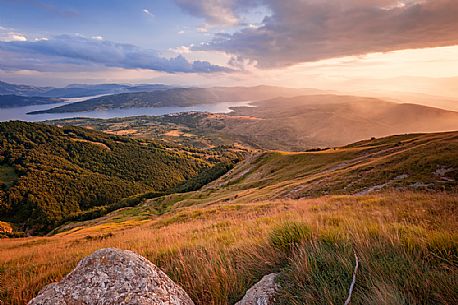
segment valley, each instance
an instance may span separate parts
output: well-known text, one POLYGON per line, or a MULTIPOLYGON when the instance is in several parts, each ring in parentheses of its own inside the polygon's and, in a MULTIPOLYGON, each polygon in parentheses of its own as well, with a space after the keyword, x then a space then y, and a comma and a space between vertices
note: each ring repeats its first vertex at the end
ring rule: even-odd
POLYGON ((340 146, 368 138, 416 132, 434 132, 458 130, 458 113, 451 111, 411 104, 400 104, 387 102, 379 99, 325 94, 323 95, 309 95, 290 98, 276 98, 262 101, 252 102, 249 107, 233 107, 231 112, 224 114, 195 112, 174 114, 161 116, 149 116, 118 118, 103 120, 99 119, 77 118, 62 120, 56 120, 49 123, 64 125, 76 125, 115 134, 125 133, 134 138, 160 139, 170 143, 189 145, 205 148, 221 145, 229 145, 236 144, 253 150, 260 149, 295 151, 303 151, 308 149, 340 146))
POLYGON ((345 298, 357 254, 360 266, 352 299, 354 304, 452 304, 457 294, 455 280, 458 269, 458 157, 458 113, 437 108, 312 90, 260 86, 243 88, 177 89, 108 95, 50 109, 38 104, 45 110, 30 117, 55 116, 59 119, 36 123, 16 121, 0 122, 0 300, 7 304, 26 304, 47 284, 60 280, 84 257, 98 249, 110 247, 133 250, 156 265, 187 292, 195 304, 232 304, 241 299, 248 289, 267 274, 275 273, 275 304, 338 304, 345 298), (138 108, 158 115, 137 116, 138 108), (117 112, 121 116, 101 118, 101 114, 117 112), (161 109, 176 109, 177 113, 160 113, 161 109))
POLYGON ((159 196, 147 192, 140 196, 136 206, 121 208, 102 217, 84 221, 73 221, 60 226, 47 236, 3 240, 0 245, 3 255, 0 260, 1 282, 6 284, 0 295, 9 304, 23 304, 35 295, 45 284, 58 280, 75 266, 79 259, 99 248, 114 247, 133 250, 149 259, 185 289, 196 304, 232 304, 241 298, 247 289, 267 273, 279 272, 277 304, 320 304, 324 301, 336 304, 345 297, 353 268, 355 252, 360 257, 362 269, 358 275, 353 299, 356 304, 451 303, 456 295, 455 276, 458 264, 457 208, 458 204, 458 160, 455 155, 458 148, 458 132, 429 134, 413 134, 366 140, 342 147, 306 152, 262 151, 247 156, 226 174, 196 190, 179 194, 171 193, 159 196))

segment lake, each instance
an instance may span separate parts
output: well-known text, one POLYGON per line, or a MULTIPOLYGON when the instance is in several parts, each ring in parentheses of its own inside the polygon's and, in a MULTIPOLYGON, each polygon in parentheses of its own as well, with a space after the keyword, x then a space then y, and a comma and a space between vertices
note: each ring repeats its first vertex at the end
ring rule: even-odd
MULTIPOLYGON (((226 113, 231 112, 231 107, 251 106, 249 101, 243 102, 225 102, 210 104, 205 104, 188 107, 144 107, 124 108, 122 109, 118 108, 100 111, 73 112, 69 113, 58 113, 46 114, 28 115, 29 112, 43 110, 67 104, 71 101, 44 105, 39 105, 22 107, 4 108, 0 109, 0 121, 18 120, 35 122, 40 121, 78 117, 95 118, 105 119, 119 117, 141 116, 145 115, 150 116, 157 116, 174 113, 194 111, 217 113, 226 113)), ((84 99, 72 99, 71 102, 78 102, 84 99)))

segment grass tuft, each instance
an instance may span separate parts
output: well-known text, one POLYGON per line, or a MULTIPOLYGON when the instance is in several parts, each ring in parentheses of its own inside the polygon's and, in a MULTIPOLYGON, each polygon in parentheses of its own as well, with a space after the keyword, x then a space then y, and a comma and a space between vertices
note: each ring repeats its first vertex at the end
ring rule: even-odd
POLYGON ((278 226, 274 228, 270 235, 270 242, 273 247, 277 249, 285 252, 289 252, 302 243, 311 237, 311 230, 305 223, 291 221, 287 221, 278 226))

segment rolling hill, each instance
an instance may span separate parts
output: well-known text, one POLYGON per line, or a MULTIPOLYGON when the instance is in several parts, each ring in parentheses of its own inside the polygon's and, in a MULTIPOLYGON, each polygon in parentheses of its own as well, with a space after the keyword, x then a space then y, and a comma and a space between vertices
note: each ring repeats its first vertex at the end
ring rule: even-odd
POLYGON ((230 145, 234 143, 253 149, 272 149, 290 151, 303 151, 308 149, 340 146, 371 137, 383 137, 388 135, 418 132, 434 132, 458 130, 458 113, 435 108, 411 104, 403 104, 388 102, 379 99, 349 96, 323 94, 302 96, 290 98, 279 98, 251 103, 254 107, 236 107, 233 112, 226 114, 201 113, 197 112, 168 115, 156 117, 138 117, 107 119, 71 119, 54 121, 53 124, 59 124, 85 126, 114 134, 127 134, 134 138, 160 139, 172 143, 182 143, 199 147, 211 147, 215 145, 230 145))
POLYGON ((349 96, 329 95, 310 95, 292 98, 283 98, 254 103, 258 107, 250 107, 236 108, 232 115, 237 116, 258 118, 254 120, 244 120, 242 124, 231 124, 218 131, 236 137, 244 138, 256 145, 272 149, 289 150, 301 150, 315 146, 321 147, 345 145, 357 141, 373 137, 382 137, 394 134, 426 132, 433 132, 458 130, 458 112, 446 111, 441 109, 411 104, 401 104, 386 102, 379 99, 349 96))
POLYGON ((295 153, 272 151, 261 152, 246 159, 225 175, 196 191, 150 198, 145 194, 140 205, 117 210, 103 217, 87 221, 69 223, 60 227, 49 236, 12 239, 0 243, 0 280, 5 284, 0 297, 8 303, 25 304, 45 285, 60 279, 73 268, 79 259, 100 248, 115 247, 133 250, 145 256, 188 292, 195 304, 235 304, 251 286, 266 274, 275 273, 279 288, 276 295, 276 304, 336 304, 346 299, 357 259, 359 263, 352 300, 356 304, 452 304, 456 298, 456 283, 458 248, 458 157, 458 132, 402 135, 366 140, 338 148, 295 153))
POLYGON ((30 96, 39 96, 47 91, 53 89, 50 87, 41 87, 24 85, 16 84, 12 84, 0 81, 0 95, 9 95, 30 96))
POLYGON ((172 194, 165 197, 147 200, 144 204, 136 207, 137 211, 134 215, 145 216, 139 211, 151 211, 152 206, 163 211, 178 210, 188 206, 222 204, 230 202, 234 204, 255 201, 315 198, 326 195, 348 195, 359 196, 390 191, 416 192, 415 191, 458 193, 458 132, 398 135, 377 139, 366 140, 342 147, 306 152, 287 152, 273 151, 261 152, 246 159, 225 175, 203 187, 200 191, 183 194, 172 194))
MULTIPOLYGON (((99 216, 114 208, 121 199, 147 191, 152 191, 156 193, 166 192, 190 179, 194 185, 199 185, 199 178, 207 182, 208 176, 216 172, 209 170, 221 162, 231 162, 230 154, 215 150, 202 151, 163 145, 157 142, 147 141, 139 141, 74 127, 58 127, 41 124, 20 122, 0 123, 0 219, 13 222, 21 229, 32 233, 47 232, 66 220, 99 216)), ((224 168, 217 169, 216 174, 220 173, 224 168)))

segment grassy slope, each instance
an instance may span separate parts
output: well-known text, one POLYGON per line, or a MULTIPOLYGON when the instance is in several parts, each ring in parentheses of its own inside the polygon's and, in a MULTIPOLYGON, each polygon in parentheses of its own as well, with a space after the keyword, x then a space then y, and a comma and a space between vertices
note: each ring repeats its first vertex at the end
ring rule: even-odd
POLYGON ((196 192, 170 195, 149 200, 136 207, 119 210, 100 219, 68 226, 54 236, 4 240, 0 242, 0 288, 0 298, 11 304, 24 304, 46 284, 59 279, 74 267, 78 260, 98 248, 113 246, 136 251, 150 259, 185 288, 197 304, 234 304, 251 285, 265 274, 275 271, 281 272, 279 280, 282 288, 278 296, 279 304, 342 304, 345 300, 354 264, 354 251, 360 257, 360 265, 352 304, 454 304, 458 295, 456 277, 458 270, 458 199, 456 192, 458 161, 457 151, 458 133, 398 136, 362 142, 335 150, 310 153, 266 153, 245 161, 225 176, 196 192), (357 196, 351 195, 390 182, 380 192, 357 196), (445 192, 419 192, 418 181, 431 190, 445 190, 445 192), (401 175, 409 175, 402 179, 393 179, 401 175), (343 190, 343 183, 350 186, 343 190))
POLYGON ((4 240, 0 242, 0 275, 1 283, 0 298, 8 304, 23 304, 35 295, 45 284, 58 280, 72 269, 81 258, 99 248, 114 247, 133 250, 145 256, 164 270, 174 280, 183 286, 197 304, 232 304, 241 297, 248 288, 265 274, 275 271, 282 271, 280 280, 284 288, 280 293, 282 304, 341 304, 345 298, 354 262, 353 251, 357 252, 361 262, 354 298, 356 304, 452 304, 457 295, 456 283, 458 240, 457 197, 444 194, 392 193, 366 196, 334 196, 302 200, 281 200, 238 203, 224 203, 203 207, 188 207, 174 213, 129 220, 127 211, 122 222, 113 221, 92 227, 84 227, 50 237, 38 237, 4 240), (290 227, 300 227, 304 234, 290 234, 290 227))
POLYGON ((172 195, 147 202, 144 206, 182 207, 198 204, 204 205, 225 202, 241 202, 288 198, 316 197, 323 195, 348 195, 363 194, 384 190, 428 190, 456 192, 458 177, 458 131, 448 133, 395 136, 369 141, 365 141, 344 147, 316 152, 299 153, 269 152, 259 154, 247 159, 226 175, 204 187, 200 192, 172 195))

